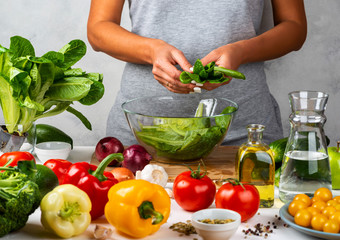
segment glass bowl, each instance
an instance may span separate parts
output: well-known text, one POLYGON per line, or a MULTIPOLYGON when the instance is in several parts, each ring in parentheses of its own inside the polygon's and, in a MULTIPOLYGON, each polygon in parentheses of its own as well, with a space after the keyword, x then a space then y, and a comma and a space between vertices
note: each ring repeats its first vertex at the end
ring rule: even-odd
POLYGON ((216 98, 202 99, 193 94, 185 95, 157 97, 143 97, 130 100, 122 104, 122 108, 124 112, 130 127, 139 144, 145 147, 148 152, 152 155, 154 160, 166 163, 179 163, 196 161, 206 157, 212 152, 214 148, 220 145, 227 133, 233 118, 238 109, 238 105, 233 101, 223 98, 216 98))

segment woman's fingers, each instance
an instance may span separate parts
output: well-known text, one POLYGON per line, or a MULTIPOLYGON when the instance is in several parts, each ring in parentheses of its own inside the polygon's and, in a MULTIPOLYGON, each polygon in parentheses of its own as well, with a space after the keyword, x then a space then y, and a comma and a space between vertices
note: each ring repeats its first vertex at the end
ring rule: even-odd
POLYGON ((177 93, 189 93, 193 91, 193 88, 194 86, 190 84, 184 84, 179 81, 175 79, 170 78, 168 75, 163 72, 160 75, 154 74, 155 79, 166 88, 170 91, 177 93))

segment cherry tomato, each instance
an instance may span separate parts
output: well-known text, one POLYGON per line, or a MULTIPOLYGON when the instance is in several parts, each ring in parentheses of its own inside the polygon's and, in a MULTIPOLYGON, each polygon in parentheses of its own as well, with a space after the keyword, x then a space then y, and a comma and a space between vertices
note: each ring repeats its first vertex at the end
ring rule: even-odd
POLYGON ((340 204, 337 204, 333 207, 335 207, 337 211, 340 211, 340 204))
POLYGON ((314 192, 314 197, 318 197, 321 198, 322 201, 326 202, 332 199, 333 198, 331 190, 330 190, 327 188, 323 187, 318 189, 314 192))
POLYGON ((194 171, 187 171, 179 174, 175 179, 173 185, 173 192, 175 201, 177 202, 179 206, 188 211, 195 211, 207 208, 213 203, 216 191, 216 187, 212 180, 208 176, 203 173, 198 173, 194 171))
POLYGON ((311 224, 311 220, 313 216, 311 212, 306 209, 302 209, 298 210, 294 217, 294 220, 297 225, 305 227, 309 227, 311 224))
POLYGON ((340 196, 336 196, 332 199, 334 200, 340 204, 340 196))
POLYGON ((234 183, 229 182, 222 185, 216 193, 215 202, 217 208, 223 208, 233 210, 237 212, 241 215, 241 222, 245 221, 249 219, 255 215, 259 208, 260 202, 260 198, 259 193, 255 186, 246 184, 239 185, 234 183))
POLYGON ((336 212, 332 214, 329 218, 331 220, 337 221, 340 225, 340 212, 336 212))
POLYGON ((318 214, 314 216, 311 221, 311 225, 314 230, 324 231, 323 230, 324 225, 328 220, 328 219, 325 215, 321 214, 318 214))
POLYGON ((300 200, 295 200, 294 202, 294 200, 289 204, 288 208, 288 212, 289 212, 291 216, 295 216, 295 215, 298 211, 298 210, 307 208, 309 206, 306 203, 300 200))
POLYGON ((334 220, 338 222, 340 225, 340 212, 338 211, 336 212, 329 217, 330 220, 334 220))
POLYGON ((340 228, 338 222, 334 220, 327 220, 324 225, 323 227, 323 231, 325 232, 332 233, 338 233, 340 228))
POLYGON ((340 195, 338 196, 334 196, 333 199, 334 200, 340 203, 340 195))
POLYGON ((322 214, 326 215, 328 218, 336 212, 336 211, 335 207, 329 206, 325 207, 322 211, 322 214))
POLYGON ((319 197, 314 196, 312 199, 312 203, 320 201, 324 201, 319 197))
POLYGON ((34 157, 31 153, 27 152, 17 151, 13 151, 15 152, 9 152, 5 153, 0 156, 0 166, 5 166, 9 161, 10 163, 6 166, 13 166, 11 167, 17 166, 17 162, 20 161, 32 161, 32 159, 35 163, 36 161, 34 157))
POLYGON ((327 204, 326 203, 322 201, 317 201, 319 202, 314 202, 312 205, 312 207, 314 207, 320 210, 321 211, 323 211, 327 206, 327 204))
POLYGON ((336 200, 332 199, 328 201, 327 202, 327 206, 331 206, 335 207, 338 203, 336 200))
POLYGON ((308 207, 309 206, 310 206, 312 202, 312 201, 308 195, 304 194, 298 194, 294 197, 293 201, 296 200, 300 200, 306 203, 308 207))
POLYGON ((313 216, 314 216, 321 213, 322 212, 318 209, 314 207, 310 207, 312 206, 306 208, 312 215, 313 216))

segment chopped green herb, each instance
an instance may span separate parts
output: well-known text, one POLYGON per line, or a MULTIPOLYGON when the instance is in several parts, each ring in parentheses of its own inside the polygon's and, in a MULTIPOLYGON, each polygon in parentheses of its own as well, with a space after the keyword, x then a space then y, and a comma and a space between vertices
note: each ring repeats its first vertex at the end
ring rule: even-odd
POLYGON ((190 83, 194 80, 195 82, 200 83, 210 82, 211 83, 221 83, 225 82, 230 81, 229 77, 246 80, 245 79, 245 75, 242 73, 234 70, 228 69, 221 67, 215 66, 215 62, 211 62, 204 66, 200 60, 201 59, 197 59, 194 65, 193 69, 193 73, 187 72, 188 71, 183 71, 180 76, 180 81, 185 84, 190 83))

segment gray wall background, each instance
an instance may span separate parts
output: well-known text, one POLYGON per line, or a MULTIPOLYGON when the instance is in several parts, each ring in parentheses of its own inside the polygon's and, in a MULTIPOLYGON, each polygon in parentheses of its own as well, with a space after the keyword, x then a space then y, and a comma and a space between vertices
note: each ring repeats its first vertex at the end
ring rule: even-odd
MULTIPOLYGON (((67 111, 55 117, 41 119, 36 123, 45 123, 53 125, 61 129, 72 137, 75 145, 95 145, 101 138, 105 137, 106 122, 109 111, 120 86, 120 80, 123 69, 125 63, 109 57, 105 54, 93 51, 87 40, 86 31, 87 18, 90 6, 90 0, 51 0, 47 1, 39 0, 0 0, 1 25, 0 38, 0 44, 5 47, 9 47, 10 36, 19 35, 29 39, 35 48, 37 56, 41 56, 46 52, 52 50, 58 50, 73 39, 81 39, 88 45, 87 55, 74 66, 79 67, 88 72, 99 72, 104 74, 105 95, 97 104, 90 106, 85 106, 75 103, 74 107, 85 115, 92 124, 92 131, 87 130, 77 118, 67 111)), ((327 120, 325 127, 325 132, 331 140, 331 145, 336 145, 336 139, 340 139, 340 46, 340 0, 306 0, 305 5, 308 22, 308 34, 306 42, 300 51, 291 53, 278 59, 266 62, 266 68, 267 80, 272 93, 280 105, 285 136, 289 134, 289 126, 288 117, 290 113, 290 108, 287 93, 296 90, 314 90, 326 92, 330 95, 326 112, 327 120)), ((123 27, 130 29, 130 23, 127 6, 125 5, 122 22, 123 27)), ((271 19, 270 15, 263 20, 265 29, 271 26, 271 19)), ((270 12, 270 1, 267 0, 266 11, 270 12)), ((1 109, 0 123, 3 120, 1 109)))

